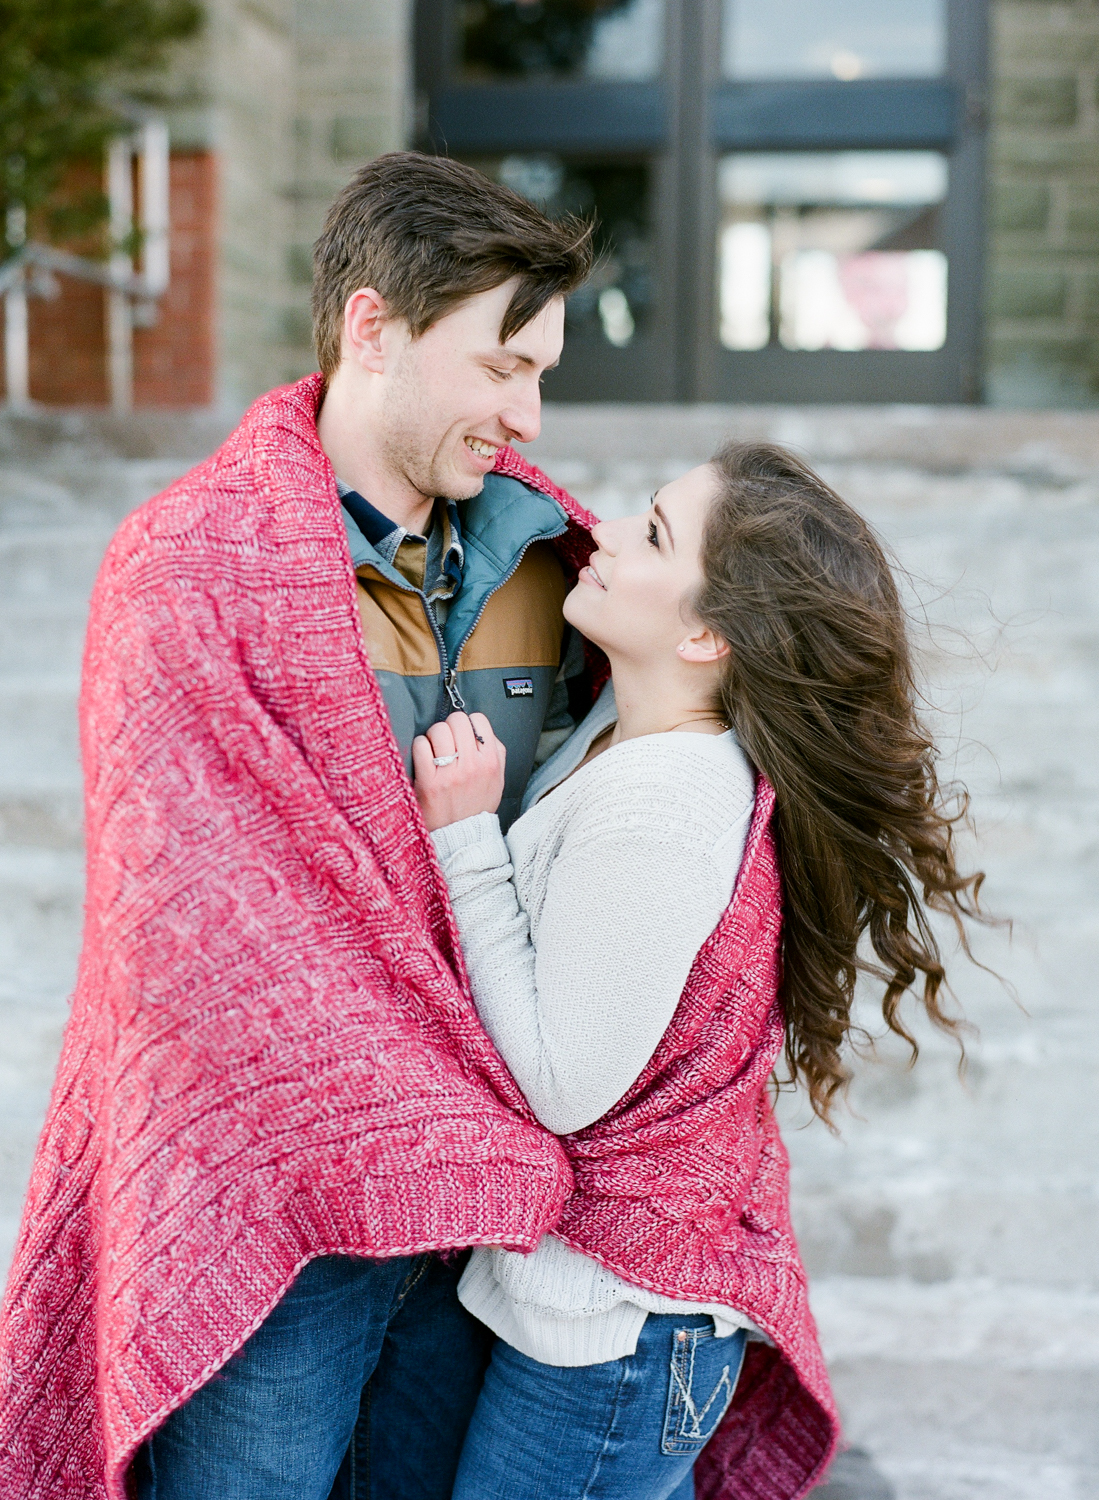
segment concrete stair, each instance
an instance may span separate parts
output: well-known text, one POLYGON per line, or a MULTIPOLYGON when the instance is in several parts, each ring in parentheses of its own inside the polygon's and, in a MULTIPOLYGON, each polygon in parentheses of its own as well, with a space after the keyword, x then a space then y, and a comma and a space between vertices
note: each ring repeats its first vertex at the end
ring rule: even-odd
MULTIPOLYGON (((535 458, 602 515, 631 514, 663 480, 708 457, 725 435, 794 445, 875 524, 910 574, 908 589, 930 706, 944 750, 944 770, 969 784, 977 830, 971 860, 988 872, 984 903, 1015 926, 978 934, 975 950, 1012 988, 960 959, 950 974, 958 1000, 981 1034, 968 1042, 969 1072, 959 1081, 956 1048, 919 1026, 920 1062, 910 1071, 903 1048, 883 1042, 876 1061, 862 1060, 838 1139, 811 1121, 796 1097, 780 1102, 793 1166, 795 1220, 813 1281, 814 1305, 854 1454, 821 1495, 842 1487, 844 1500, 892 1491, 901 1500, 1095 1500, 1099 1495, 1099 1143, 1095 964, 1099 931, 1099 417, 1083 414, 922 411, 701 409, 619 409, 550 412, 535 458)), ((861 1012, 873 1032, 873 995, 866 991, 861 1012)))
MULTIPOLYGON (((862 1062, 838 1138, 808 1120, 796 1096, 780 1102, 794 1168, 795 1218, 813 1280, 814 1304, 853 1447, 819 1495, 829 1500, 1099 1500, 1099 1125, 1094 975, 1099 926, 1099 416, 979 411, 597 407, 551 409, 532 457, 603 516, 642 508, 658 484, 707 457, 724 434, 793 443, 879 527, 910 575, 909 589, 930 702, 944 749, 944 771, 968 782, 978 831, 971 857, 987 870, 986 905, 1015 923, 977 935, 977 955, 1014 988, 960 960, 951 973, 960 1006, 980 1030, 961 1081, 954 1047, 920 1027, 921 1059, 913 1070, 893 1043, 862 1062)), ((119 519, 217 441, 218 422, 68 418, 0 422, 0 1262, 9 1256, 37 1131, 45 1108, 78 950, 82 880, 75 706, 86 601, 101 553, 119 519)), ((861 1007, 872 1030, 873 995, 861 1007)))

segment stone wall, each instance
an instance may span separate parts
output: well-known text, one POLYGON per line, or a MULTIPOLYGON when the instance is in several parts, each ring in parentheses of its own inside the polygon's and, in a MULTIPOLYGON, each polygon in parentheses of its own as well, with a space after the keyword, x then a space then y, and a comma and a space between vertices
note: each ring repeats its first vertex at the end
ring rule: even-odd
POLYGON ((284 378, 290 379, 314 369, 309 306, 312 244, 319 232, 329 203, 357 168, 382 152, 402 148, 407 142, 412 63, 410 0, 296 0, 296 51, 297 85, 294 125, 294 175, 291 190, 291 234, 284 251, 290 289, 284 319, 284 378))
POLYGON ((202 106, 195 115, 176 109, 173 131, 204 130, 222 165, 220 213, 219 405, 236 410, 262 391, 314 368, 309 313, 310 252, 328 204, 358 164, 405 143, 408 87, 411 74, 409 0, 207 0, 208 23, 204 57, 190 71, 202 106))
POLYGON ((990 146, 989 276, 986 315, 986 395, 995 404, 1038 406, 1092 405, 1099 402, 1099 4, 1094 0, 992 0, 992 128, 990 146))

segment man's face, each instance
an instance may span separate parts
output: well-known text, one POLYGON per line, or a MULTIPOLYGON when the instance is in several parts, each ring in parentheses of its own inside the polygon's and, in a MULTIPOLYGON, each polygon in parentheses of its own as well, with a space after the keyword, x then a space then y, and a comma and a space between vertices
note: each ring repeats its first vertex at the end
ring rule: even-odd
POLYGON ((545 370, 557 364, 563 346, 564 300, 556 297, 527 325, 502 345, 499 340, 500 325, 517 283, 514 279, 467 300, 413 341, 403 321, 387 325, 381 436, 386 461, 424 496, 461 500, 479 494, 500 445, 533 440, 540 430, 540 380, 545 370))

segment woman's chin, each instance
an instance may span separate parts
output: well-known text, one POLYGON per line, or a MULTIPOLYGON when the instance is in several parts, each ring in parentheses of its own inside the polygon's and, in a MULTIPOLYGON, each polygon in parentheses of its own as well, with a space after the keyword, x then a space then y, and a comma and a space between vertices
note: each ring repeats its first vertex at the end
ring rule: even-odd
POLYGON ((578 582, 563 601, 562 612, 565 620, 587 638, 597 645, 601 644, 598 638, 598 624, 592 617, 596 612, 587 606, 588 602, 585 596, 591 586, 578 582))

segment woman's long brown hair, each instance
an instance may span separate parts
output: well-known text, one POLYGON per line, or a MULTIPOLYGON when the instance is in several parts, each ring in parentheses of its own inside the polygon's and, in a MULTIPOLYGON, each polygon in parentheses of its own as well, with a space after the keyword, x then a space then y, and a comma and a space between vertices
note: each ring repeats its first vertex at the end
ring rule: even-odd
POLYGON ((981 918, 977 900, 983 874, 960 874, 955 861, 955 826, 966 819, 969 801, 963 791, 944 796, 937 779, 935 743, 920 721, 906 616, 889 562, 870 526, 797 457, 771 444, 728 443, 712 460, 719 487, 707 519, 701 556, 703 582, 693 610, 730 645, 721 691, 724 712, 749 758, 776 790, 775 833, 784 887, 783 989, 787 1067, 806 1085, 813 1110, 824 1120, 850 1076, 842 1057, 859 970, 884 980, 883 1015, 889 1029, 917 1047, 899 1012, 904 992, 914 988, 931 1022, 957 1037, 961 1024, 942 1009, 945 969, 927 914, 929 909, 952 916, 968 953, 963 918, 981 918), (874 956, 859 948, 865 934, 874 956))

